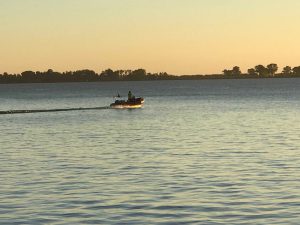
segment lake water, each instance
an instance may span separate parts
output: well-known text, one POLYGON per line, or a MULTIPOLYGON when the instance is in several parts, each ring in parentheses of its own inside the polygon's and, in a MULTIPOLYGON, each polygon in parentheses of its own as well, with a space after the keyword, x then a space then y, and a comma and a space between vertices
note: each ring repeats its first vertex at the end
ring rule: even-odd
POLYGON ((102 110, 0 115, 0 224, 178 224, 300 224, 300 79, 269 79, 249 80, 242 80, 157 81, 140 82, 29 84, 0 85, 0 110, 93 107, 108 106, 112 101, 112 96, 118 92, 126 96, 128 90, 132 90, 133 94, 145 96, 145 108, 134 110, 120 110, 108 109, 102 110))

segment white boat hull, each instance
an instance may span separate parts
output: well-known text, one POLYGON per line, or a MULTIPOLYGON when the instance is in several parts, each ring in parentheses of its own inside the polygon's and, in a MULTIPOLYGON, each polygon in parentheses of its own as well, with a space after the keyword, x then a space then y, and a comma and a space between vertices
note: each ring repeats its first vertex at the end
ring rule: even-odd
POLYGON ((144 105, 140 104, 133 105, 119 104, 111 104, 111 106, 109 107, 116 109, 135 109, 140 108, 144 105))

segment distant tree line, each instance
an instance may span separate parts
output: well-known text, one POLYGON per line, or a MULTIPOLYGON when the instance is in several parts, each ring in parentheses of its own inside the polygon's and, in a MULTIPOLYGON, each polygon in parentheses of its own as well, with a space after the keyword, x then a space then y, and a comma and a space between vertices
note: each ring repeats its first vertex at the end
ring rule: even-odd
POLYGON ((258 77, 262 78, 275 77, 300 77, 300 66, 295 67, 285 66, 282 71, 278 73, 278 69, 279 69, 278 65, 274 63, 270 64, 266 66, 262 65, 257 65, 253 68, 249 68, 246 73, 242 73, 239 66, 235 66, 230 70, 227 69, 223 70, 223 75, 228 77, 232 76, 237 77, 258 77))
POLYGON ((6 73, 0 74, 0 83, 27 83, 42 82, 46 83, 55 82, 84 82, 107 81, 124 81, 155 80, 161 80, 172 79, 177 78, 164 72, 156 73, 147 73, 145 69, 129 70, 118 70, 114 71, 110 69, 105 70, 98 74, 92 70, 87 70, 69 71, 61 73, 49 69, 48 71, 44 72, 25 71, 20 74, 10 74, 6 73))
POLYGON ((178 76, 170 75, 166 72, 154 73, 147 73, 145 69, 129 70, 116 70, 108 69, 98 73, 92 70, 87 70, 69 71, 61 73, 60 72, 56 72, 50 69, 44 72, 36 71, 25 71, 20 74, 10 74, 6 73, 0 74, 0 83, 35 83, 66 82, 85 82, 108 81, 131 81, 154 80, 186 80, 209 79, 219 79, 260 78, 283 77, 300 77, 300 66, 295 67, 285 66, 282 71, 278 73, 278 65, 273 63, 266 66, 262 65, 258 65, 253 68, 248 69, 246 73, 242 73, 239 66, 235 66, 231 69, 227 69, 223 70, 223 74, 199 75, 184 75, 178 76))

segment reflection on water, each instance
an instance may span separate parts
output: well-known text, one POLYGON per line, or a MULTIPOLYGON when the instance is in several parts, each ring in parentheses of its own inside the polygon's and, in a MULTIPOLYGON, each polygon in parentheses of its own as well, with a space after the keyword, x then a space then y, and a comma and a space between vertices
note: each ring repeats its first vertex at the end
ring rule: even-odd
POLYGON ((146 97, 146 103, 143 109, 133 110, 112 110, 59 112, 28 114, 0 115, 0 181, 0 224, 176 224, 298 224, 300 207, 300 136, 300 103, 300 79, 274 79, 270 80, 241 80, 134 82, 61 84, 0 85, 1 110, 105 106, 110 104, 113 96, 116 92, 125 93, 130 89, 137 95, 141 94, 146 97))

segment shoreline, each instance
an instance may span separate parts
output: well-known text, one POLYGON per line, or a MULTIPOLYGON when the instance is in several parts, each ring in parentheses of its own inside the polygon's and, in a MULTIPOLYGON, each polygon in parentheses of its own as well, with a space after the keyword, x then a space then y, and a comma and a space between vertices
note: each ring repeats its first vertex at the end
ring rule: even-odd
POLYGON ((189 80, 245 80, 250 79, 248 80, 257 79, 281 79, 296 78, 300 78, 300 76, 298 75, 292 75, 288 76, 284 75, 278 75, 267 77, 261 77, 245 75, 241 76, 234 76, 214 75, 183 75, 179 76, 170 76, 169 78, 163 79, 165 78, 155 79, 151 79, 129 80, 125 80, 127 79, 121 80, 80 80, 64 81, 60 80, 56 81, 32 81, 34 80, 28 81, 13 81, 1 82, 0 80, 0 85, 3 84, 24 84, 45 83, 97 83, 116 82, 126 82, 147 81, 161 81, 176 80, 180 81, 189 80))

